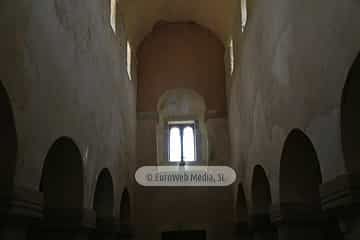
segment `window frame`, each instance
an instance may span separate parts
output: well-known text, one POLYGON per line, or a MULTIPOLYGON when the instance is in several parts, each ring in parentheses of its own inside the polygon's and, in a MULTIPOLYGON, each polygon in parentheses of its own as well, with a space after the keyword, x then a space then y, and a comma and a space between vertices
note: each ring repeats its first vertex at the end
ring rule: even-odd
POLYGON ((192 163, 197 162, 197 121, 195 120, 188 120, 186 121, 167 121, 167 140, 166 138, 167 144, 167 161, 171 163, 178 163, 181 165, 185 165, 185 163, 192 163), (170 132, 172 128, 179 128, 180 134, 180 143, 181 147, 180 154, 181 154, 180 161, 170 161, 171 152, 170 151, 170 132), (184 141, 183 143, 184 129, 188 127, 189 127, 193 129, 193 134, 194 142, 193 140, 194 146, 194 160, 192 161, 185 161, 184 158, 184 141))

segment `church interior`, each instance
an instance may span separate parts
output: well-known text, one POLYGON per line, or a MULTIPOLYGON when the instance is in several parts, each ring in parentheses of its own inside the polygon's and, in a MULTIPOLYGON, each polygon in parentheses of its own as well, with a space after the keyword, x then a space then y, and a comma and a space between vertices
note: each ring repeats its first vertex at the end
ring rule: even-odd
POLYGON ((118 239, 147 240, 360 240, 360 0, 354 0, 106 0, 0 0, 0 240, 113 240, 118 239), (197 166, 231 168, 236 174, 236 179, 226 186, 140 185, 135 175, 143 166, 193 168, 197 166))

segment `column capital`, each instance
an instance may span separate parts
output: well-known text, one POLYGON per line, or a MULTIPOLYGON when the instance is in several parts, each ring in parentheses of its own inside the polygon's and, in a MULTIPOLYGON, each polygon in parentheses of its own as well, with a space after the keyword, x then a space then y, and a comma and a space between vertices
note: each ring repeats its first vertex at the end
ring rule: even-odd
POLYGON ((349 174, 341 175, 332 180, 320 185, 320 193, 322 201, 322 208, 328 212, 336 214, 340 212, 347 215, 358 214, 360 210, 360 173, 351 173, 349 174))
POLYGON ((30 189, 23 187, 16 187, 11 190, 6 192, 0 192, 0 216, 2 222, 10 223, 13 222, 17 224, 25 224, 34 221, 40 221, 43 216, 42 214, 43 204, 43 196, 40 192, 30 189))

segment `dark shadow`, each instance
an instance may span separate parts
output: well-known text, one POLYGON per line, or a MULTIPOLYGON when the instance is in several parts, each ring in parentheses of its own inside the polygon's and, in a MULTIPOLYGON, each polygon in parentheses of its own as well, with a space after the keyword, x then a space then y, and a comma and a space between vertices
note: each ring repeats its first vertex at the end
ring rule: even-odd
POLYGON ((238 188, 236 206, 236 212, 237 222, 239 223, 243 223, 248 222, 248 211, 246 199, 244 191, 242 184, 239 184, 238 188))
POLYGON ((291 131, 286 140, 283 149, 280 165, 280 202, 283 203, 289 202, 294 203, 310 204, 315 205, 320 209, 320 203, 319 186, 322 180, 321 172, 316 152, 309 138, 299 129, 296 129, 291 131))
POLYGON ((96 228, 92 234, 91 239, 97 240, 102 239, 107 239, 107 238, 111 239, 115 236, 115 232, 113 228, 114 220, 113 216, 114 200, 114 189, 113 182, 111 174, 108 169, 103 169, 100 173, 97 179, 97 183, 96 185, 94 197, 93 207, 96 213, 96 228))
POLYGON ((270 207, 272 203, 271 191, 269 182, 264 169, 259 165, 254 167, 251 189, 253 206, 251 214, 251 219, 250 223, 253 230, 253 239, 265 239, 274 240, 278 239, 277 231, 276 227, 272 224, 270 216, 270 207))
POLYGON ((259 212, 268 213, 270 205, 271 205, 272 201, 270 187, 266 174, 263 168, 259 165, 256 165, 254 169, 252 181, 252 198, 254 209, 259 212))
POLYGON ((352 65, 347 77, 347 79, 343 90, 341 110, 341 131, 343 152, 346 166, 349 172, 360 172, 360 142, 359 138, 360 134, 360 54, 359 54, 352 65))
POLYGON ((175 231, 163 232, 162 235, 162 240, 185 240, 183 239, 190 240, 206 240, 206 231, 194 230, 192 231, 175 231))
POLYGON ((82 209, 83 203, 83 176, 82 157, 80 152, 73 140, 67 137, 61 137, 52 145, 46 157, 43 169, 42 179, 40 185, 40 189, 44 194, 44 201, 45 209, 82 209))
POLYGON ((113 183, 111 175, 108 169, 103 169, 98 177, 94 197, 94 201, 93 205, 95 212, 96 210, 97 218, 99 219, 112 217, 113 215, 114 197, 113 187, 113 183))
POLYGON ((10 99, 4 86, 0 83, 0 152, 1 156, 0 165, 0 192, 7 192, 11 190, 13 186, 17 157, 17 136, 14 118, 10 99))
POLYGON ((130 211, 130 198, 129 193, 127 189, 125 189, 122 194, 120 206, 120 223, 126 225, 130 224, 130 216, 131 212, 130 211))
POLYGON ((280 208, 291 208, 297 209, 298 213, 309 217, 303 225, 304 229, 307 224, 315 226, 320 230, 318 234, 323 234, 324 239, 343 239, 343 234, 341 233, 337 219, 329 218, 322 212, 320 195, 319 190, 319 186, 322 182, 322 178, 321 171, 317 155, 314 147, 310 139, 299 129, 294 129, 289 134, 284 144, 280 165, 280 208), (314 221, 314 215, 323 218, 322 223, 313 222, 309 223, 309 221, 314 221))

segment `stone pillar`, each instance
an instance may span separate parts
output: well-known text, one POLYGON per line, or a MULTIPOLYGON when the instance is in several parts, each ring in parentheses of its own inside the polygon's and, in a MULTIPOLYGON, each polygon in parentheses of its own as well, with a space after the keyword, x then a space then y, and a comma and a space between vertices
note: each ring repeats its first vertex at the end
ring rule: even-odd
POLYGON ((322 206, 325 211, 330 215, 337 218, 339 222, 340 228, 344 235, 344 239, 349 240, 356 240, 360 239, 360 173, 350 174, 339 176, 333 180, 325 183, 320 186, 320 192, 322 200, 322 206))
POLYGON ((326 217, 322 213, 320 206, 316 206, 312 205, 295 203, 297 204, 285 203, 281 203, 281 205, 274 205, 271 210, 271 219, 273 223, 277 226, 279 240, 320 240, 324 239, 324 229, 326 221, 326 217))
POLYGON ((117 236, 119 225, 118 220, 113 217, 108 217, 110 218, 105 218, 97 219, 96 224, 96 228, 92 234, 91 240, 113 240, 118 239, 117 236))
POLYGON ((251 223, 250 223, 252 234, 253 232, 253 239, 256 240, 277 240, 277 231, 275 226, 271 223, 270 219, 270 215, 267 213, 255 213, 257 214, 252 214, 251 219, 251 223))
POLYGON ((45 215, 44 220, 41 224, 34 229, 31 240, 65 240, 86 240, 90 239, 90 235, 93 231, 95 227, 96 215, 94 211, 87 209, 46 209, 44 215, 45 215))
POLYGON ((116 239, 123 240, 128 240, 133 238, 133 231, 130 224, 121 224, 119 225, 118 238, 116 239))
POLYGON ((239 222, 236 226, 236 233, 237 239, 244 240, 249 240, 253 239, 252 237, 252 233, 250 229, 249 224, 249 223, 245 221, 243 222, 239 222))
POLYGON ((0 240, 23 240, 27 239, 28 233, 31 225, 36 223, 40 221, 42 217, 42 194, 36 191, 34 191, 24 188, 16 188, 6 193, 0 193, 0 240))

